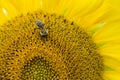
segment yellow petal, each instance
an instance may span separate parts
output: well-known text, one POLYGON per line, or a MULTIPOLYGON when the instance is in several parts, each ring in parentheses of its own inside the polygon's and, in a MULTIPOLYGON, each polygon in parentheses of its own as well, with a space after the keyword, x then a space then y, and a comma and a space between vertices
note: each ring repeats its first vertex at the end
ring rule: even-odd
POLYGON ((120 30, 119 25, 120 21, 116 21, 111 23, 106 23, 105 26, 104 26, 93 35, 93 37, 96 43, 104 42, 115 43, 113 42, 117 43, 120 43, 120 35, 119 37, 120 30))
POLYGON ((119 72, 120 74, 120 61, 112 57, 106 56, 102 56, 104 57, 104 61, 105 65, 109 66, 117 72, 119 72))
POLYGON ((120 8, 120 0, 108 0, 111 4, 112 7, 115 7, 113 8, 120 11, 119 6, 120 8))
POLYGON ((120 80, 120 76, 119 78, 120 74, 119 72, 107 71, 106 71, 104 75, 104 79, 107 80, 120 80))
POLYGON ((34 11, 41 8, 42 4, 42 0, 34 0, 36 1, 30 0, 9 0, 9 1, 13 6, 14 4, 14 6, 19 12, 20 13, 25 13, 34 11))
POLYGON ((116 59, 120 61, 120 45, 118 43, 108 44, 107 43, 102 47, 100 49, 101 55, 106 56, 108 56, 116 59))
MULTIPOLYGON (((120 74, 120 61, 119 61, 116 59, 112 57, 104 56, 104 64, 111 68, 111 70, 104 71, 104 76, 105 80, 120 80, 120 76, 119 78, 120 74)), ((119 56, 119 55, 118 54, 118 56, 119 56)))
POLYGON ((2 7, 1 9, 0 7, 0 25, 1 25, 6 21, 7 21, 6 15, 5 17, 2 7))
POLYGON ((3 12, 7 19, 10 19, 18 15, 18 13, 15 7, 8 2, 8 0, 0 0, 0 10, 1 8, 3 12))

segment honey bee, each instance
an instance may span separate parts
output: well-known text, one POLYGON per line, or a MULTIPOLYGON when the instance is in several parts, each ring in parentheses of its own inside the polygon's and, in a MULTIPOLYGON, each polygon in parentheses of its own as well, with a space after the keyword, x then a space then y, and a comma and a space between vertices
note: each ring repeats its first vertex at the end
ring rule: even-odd
POLYGON ((44 37, 48 35, 48 31, 45 29, 44 24, 42 21, 38 20, 37 21, 36 19, 35 24, 39 27, 35 29, 40 29, 41 30, 40 33, 42 37, 44 37))

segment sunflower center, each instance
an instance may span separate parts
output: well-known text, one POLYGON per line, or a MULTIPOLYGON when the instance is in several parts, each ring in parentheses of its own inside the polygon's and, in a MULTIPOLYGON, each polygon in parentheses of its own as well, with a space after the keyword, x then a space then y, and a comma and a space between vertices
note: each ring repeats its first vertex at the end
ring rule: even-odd
POLYGON ((2 75, 1 79, 9 79, 14 80, 12 79, 35 80, 44 80, 42 79, 50 80, 54 79, 69 80, 103 80, 102 76, 103 66, 104 68, 103 63, 102 56, 100 56, 97 45, 93 41, 91 36, 83 29, 79 26, 73 22, 69 21, 65 18, 62 16, 58 16, 60 15, 46 13, 41 11, 39 11, 32 13, 27 13, 29 14, 19 16, 3 25, 0 31, 0 54, 1 52, 0 59, 1 61, 0 66, 1 64, 0 69, 2 73, 0 73, 2 75), (46 37, 42 37, 39 29, 35 29, 37 28, 37 26, 35 22, 36 20, 40 20, 40 21, 44 22, 44 26, 46 31, 48 31, 47 35, 46 37))
POLYGON ((24 68, 22 70, 22 75, 21 76, 23 80, 28 80, 26 79, 31 80, 31 79, 34 80, 32 79, 39 80, 49 80, 56 79, 54 78, 58 75, 57 74, 52 68, 49 64, 50 63, 42 58, 34 57, 36 58, 34 58, 30 61, 27 62, 25 66, 24 64, 24 68))

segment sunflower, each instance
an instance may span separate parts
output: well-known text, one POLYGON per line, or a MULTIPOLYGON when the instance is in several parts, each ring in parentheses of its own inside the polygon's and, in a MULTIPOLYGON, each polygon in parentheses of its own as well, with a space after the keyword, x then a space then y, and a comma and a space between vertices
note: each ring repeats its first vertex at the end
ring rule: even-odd
POLYGON ((120 30, 119 26, 120 20, 120 15, 119 7, 120 1, 118 0, 73 0, 33 0, 35 1, 29 0, 0 0, 0 80, 120 80, 120 49, 120 35, 119 37, 120 30))

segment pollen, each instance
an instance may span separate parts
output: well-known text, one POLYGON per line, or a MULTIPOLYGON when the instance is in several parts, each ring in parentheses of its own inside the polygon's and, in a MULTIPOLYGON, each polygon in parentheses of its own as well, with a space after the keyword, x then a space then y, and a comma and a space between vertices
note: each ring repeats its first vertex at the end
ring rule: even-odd
POLYGON ((56 14, 52 14, 41 11, 37 11, 35 12, 26 14, 18 16, 2 25, 2 26, 0 30, 0 80, 15 80, 13 79, 20 80, 103 80, 103 69, 104 65, 103 63, 103 59, 99 52, 99 48, 97 46, 94 42, 92 38, 87 32, 74 22, 68 20, 63 16, 58 15, 56 14), (39 20, 44 23, 45 30, 48 31, 46 37, 41 36, 40 33, 40 29, 35 29, 38 27, 35 22, 35 21, 39 20))

